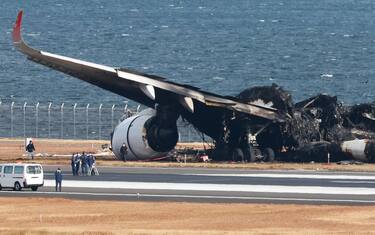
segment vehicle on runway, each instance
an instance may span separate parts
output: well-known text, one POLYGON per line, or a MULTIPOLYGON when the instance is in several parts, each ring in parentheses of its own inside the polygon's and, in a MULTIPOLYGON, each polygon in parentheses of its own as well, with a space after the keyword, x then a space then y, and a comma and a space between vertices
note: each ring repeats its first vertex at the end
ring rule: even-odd
POLYGON ((298 161, 325 160, 329 155, 333 161, 352 157, 363 160, 375 161, 375 142, 369 140, 375 138, 375 104, 367 104, 343 108, 334 96, 319 95, 298 103, 294 104, 290 94, 277 85, 250 88, 243 91, 235 97, 225 96, 203 91, 196 87, 168 81, 164 78, 122 68, 111 67, 46 52, 29 47, 23 40, 21 34, 22 10, 18 15, 13 31, 13 42, 15 47, 33 61, 70 75, 104 89, 133 100, 150 108, 134 116, 127 118, 116 127, 111 138, 112 150, 117 158, 123 160, 140 160, 158 158, 164 155, 175 147, 178 137, 176 121, 180 117, 192 124, 195 128, 213 139, 216 147, 211 157, 216 160, 231 160, 254 161, 258 159, 271 160, 277 159, 298 161))
POLYGON ((31 188, 32 191, 37 191, 39 187, 43 186, 44 182, 44 178, 43 169, 40 164, 25 164, 17 163, 15 164, 12 163, 8 164, 0 164, 0 190, 4 188, 11 188, 16 191, 20 191, 23 188, 31 188))

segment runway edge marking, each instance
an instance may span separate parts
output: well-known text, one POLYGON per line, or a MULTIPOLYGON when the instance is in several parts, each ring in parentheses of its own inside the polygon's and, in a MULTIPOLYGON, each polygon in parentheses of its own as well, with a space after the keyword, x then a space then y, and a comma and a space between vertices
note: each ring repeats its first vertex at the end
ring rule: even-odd
POLYGON ((21 192, 9 191, 1 191, 0 195, 8 194, 15 195, 15 194, 22 195, 40 195, 69 196, 101 196, 124 197, 129 197, 141 199, 144 198, 170 198, 193 199, 200 199, 233 200, 238 200, 245 201, 243 200, 258 201, 266 201, 305 202, 316 202, 339 203, 352 203, 369 204, 375 203, 375 200, 349 199, 335 199, 313 198, 299 198, 277 197, 272 197, 236 196, 219 196, 197 195, 159 194, 142 194, 136 193, 131 194, 123 193, 125 194, 117 193, 99 193, 77 192, 29 192, 25 191, 21 192))
MULTIPOLYGON (((229 192, 251 192, 274 193, 288 193, 319 194, 342 195, 375 195, 375 188, 354 187, 332 187, 310 186, 294 186, 272 185, 251 185, 229 184, 209 184, 187 183, 166 183, 144 182, 133 182, 93 181, 63 180, 63 187, 80 188, 92 188, 115 189, 132 189, 153 190, 157 190, 202 191, 229 192)), ((45 180, 44 185, 47 187, 55 187, 55 180, 45 180)))

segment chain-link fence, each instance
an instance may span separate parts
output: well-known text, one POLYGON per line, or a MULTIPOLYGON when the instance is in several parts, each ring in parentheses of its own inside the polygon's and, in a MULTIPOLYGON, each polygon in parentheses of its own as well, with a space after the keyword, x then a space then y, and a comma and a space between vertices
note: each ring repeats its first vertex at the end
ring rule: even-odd
MULTIPOLYGON (((112 132, 118 123, 128 117, 138 113, 141 109, 140 105, 130 107, 126 102, 123 104, 99 104, 95 105, 91 104, 63 103, 59 104, 53 103, 40 103, 32 104, 27 102, 23 103, 2 103, 0 100, 0 137, 23 137, 73 139, 109 139, 112 132)), ((180 137, 179 142, 191 142, 201 140, 201 135, 189 124, 178 120, 178 126, 180 137)))

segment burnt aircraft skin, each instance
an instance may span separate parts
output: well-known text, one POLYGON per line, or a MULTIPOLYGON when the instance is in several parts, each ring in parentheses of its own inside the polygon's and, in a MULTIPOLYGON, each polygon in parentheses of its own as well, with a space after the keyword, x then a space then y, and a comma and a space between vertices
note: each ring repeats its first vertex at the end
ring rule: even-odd
MULTIPOLYGON (((289 140, 290 146, 286 142, 284 146, 294 149, 294 154, 290 154, 288 157, 295 161, 327 161, 328 152, 332 161, 342 160, 355 158, 359 160, 372 162, 375 160, 374 155, 374 143, 375 135, 374 131, 375 119, 373 118, 375 113, 375 107, 374 103, 356 105, 352 106, 345 106, 336 99, 338 98, 324 94, 320 94, 289 106, 288 110, 293 110, 292 118, 287 118, 285 123, 290 126, 285 131, 291 135, 283 137, 285 141, 289 140)), ((289 100, 287 103, 292 104, 289 100)))
POLYGON ((220 145, 229 147, 227 149, 221 147, 221 151, 233 152, 236 153, 239 147, 246 160, 250 160, 246 137, 250 133, 256 133, 259 129, 264 128, 257 137, 257 141, 261 148, 272 148, 278 155, 278 159, 285 161, 326 161, 329 155, 330 161, 347 160, 355 159, 363 161, 375 162, 375 104, 373 103, 350 106, 345 106, 337 100, 337 97, 321 94, 315 96, 294 104, 291 95, 280 87, 275 84, 271 86, 253 87, 240 93, 237 98, 244 102, 256 103, 256 101, 260 101, 266 104, 272 104, 272 108, 277 108, 278 112, 285 117, 284 122, 271 122, 265 125, 264 121, 239 115, 235 120, 225 119, 228 127, 220 145))
MULTIPOLYGON (((276 85, 250 88, 243 91, 237 97, 223 96, 203 91, 195 87, 171 82, 162 77, 121 68, 116 68, 79 60, 42 51, 29 47, 22 39, 21 33, 22 11, 20 11, 13 29, 13 42, 16 49, 25 54, 27 58, 35 62, 70 75, 99 87, 130 99, 156 110, 156 112, 146 112, 146 117, 140 118, 137 128, 132 128, 131 122, 138 122, 134 118, 123 125, 114 136, 118 138, 125 138, 120 132, 127 132, 125 142, 129 143, 129 133, 133 133, 140 141, 133 146, 139 153, 143 150, 153 156, 167 152, 173 148, 177 141, 177 133, 176 120, 180 116, 200 131, 214 139, 216 146, 213 157, 219 160, 239 160, 254 161, 256 153, 254 143, 268 155, 268 160, 273 160, 275 152, 281 160, 322 160, 329 152, 334 158, 341 159, 349 156, 346 152, 356 150, 357 154, 363 150, 352 148, 352 142, 348 142, 343 149, 342 144, 348 140, 353 140, 358 136, 364 139, 372 139, 374 135, 375 108, 372 104, 342 108, 335 97, 322 95, 294 104, 291 95, 276 85)), ((371 140, 361 145, 366 156, 373 156, 374 144, 371 140)), ((112 139, 112 143, 116 143, 115 156, 122 160, 124 156, 118 156, 121 151, 118 146, 122 143, 122 139, 112 139)), ((134 159, 141 158, 133 155, 134 159)))

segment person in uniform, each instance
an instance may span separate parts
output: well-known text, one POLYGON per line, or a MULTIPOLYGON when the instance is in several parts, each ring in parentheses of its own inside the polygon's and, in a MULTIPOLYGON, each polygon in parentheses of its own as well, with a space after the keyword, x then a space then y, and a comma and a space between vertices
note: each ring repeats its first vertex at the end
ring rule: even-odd
POLYGON ((55 191, 58 192, 58 191, 61 192, 61 187, 63 176, 62 177, 62 172, 60 168, 58 168, 55 172, 55 191))
POLYGON ((32 140, 30 140, 28 145, 26 146, 26 150, 28 154, 29 158, 30 156, 33 161, 34 157, 34 154, 35 148, 33 144, 32 140))
POLYGON ((126 157, 128 148, 125 143, 123 143, 120 149, 120 151, 122 158, 123 161, 126 161, 126 157))

